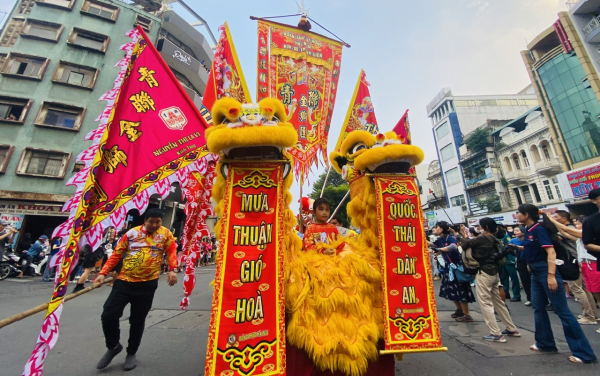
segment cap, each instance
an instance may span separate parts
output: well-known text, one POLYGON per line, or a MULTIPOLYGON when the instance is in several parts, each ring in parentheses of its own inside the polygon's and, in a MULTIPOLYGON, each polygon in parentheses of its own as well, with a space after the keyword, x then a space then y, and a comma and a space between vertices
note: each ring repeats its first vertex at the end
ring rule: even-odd
POLYGON ((46 235, 42 235, 38 238, 41 239, 47 240, 48 238, 46 235))
POLYGON ((9 222, 5 220, 0 220, 0 225, 3 226, 8 226, 9 224, 9 222))

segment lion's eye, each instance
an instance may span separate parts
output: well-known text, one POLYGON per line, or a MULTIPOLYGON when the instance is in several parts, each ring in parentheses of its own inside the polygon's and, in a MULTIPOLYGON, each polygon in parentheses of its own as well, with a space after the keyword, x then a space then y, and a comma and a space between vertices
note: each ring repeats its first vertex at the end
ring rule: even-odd
POLYGON ((351 154, 353 154, 359 151, 367 148, 367 146, 363 143, 362 142, 354 145, 351 150, 351 154))

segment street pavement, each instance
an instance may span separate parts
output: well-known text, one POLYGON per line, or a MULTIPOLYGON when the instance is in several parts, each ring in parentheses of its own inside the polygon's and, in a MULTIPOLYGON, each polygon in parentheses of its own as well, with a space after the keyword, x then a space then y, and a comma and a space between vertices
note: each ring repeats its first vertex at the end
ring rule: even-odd
MULTIPOLYGON (((122 370, 126 352, 118 355, 107 369, 98 372, 94 367, 105 351, 100 319, 103 304, 111 288, 106 286, 83 295, 66 303, 62 315, 59 340, 45 361, 45 375, 77 376, 96 375, 141 375, 154 376, 203 375, 203 369, 213 288, 209 284, 214 276, 214 266, 197 268, 197 284, 190 300, 190 310, 183 312, 178 308, 182 295, 182 273, 175 287, 168 287, 165 276, 161 276, 153 307, 146 321, 146 328, 138 356, 139 366, 129 373, 122 370)), ((530 351, 529 346, 534 343, 533 310, 522 303, 508 303, 513 319, 523 336, 519 338, 509 338, 505 344, 485 342, 480 338, 488 332, 476 302, 471 308, 475 323, 459 323, 450 318, 455 306, 450 302, 438 297, 437 303, 444 346, 448 347, 448 352, 406 354, 402 362, 396 361, 396 375, 593 375, 600 376, 600 364, 584 365, 570 363, 567 359, 570 354, 557 316, 550 312, 553 330, 560 352, 556 354, 541 354, 530 351)), ((0 376, 20 375, 37 337, 43 317, 41 313, 0 329, 0 376)), ((21 280, 9 279, 0 282, 0 319, 49 301, 52 289, 51 283, 43 283, 39 277, 21 280)), ((595 332, 600 325, 591 326, 585 325, 583 329, 597 355, 600 356, 600 334, 595 332)), ((122 342, 125 346, 128 335, 128 310, 126 309, 121 322, 122 342)), ((568 304, 576 315, 581 313, 579 305, 571 299, 568 304)), ((294 376, 293 370, 288 370, 288 375, 294 376)), ((436 291, 440 287, 436 281, 436 291)))

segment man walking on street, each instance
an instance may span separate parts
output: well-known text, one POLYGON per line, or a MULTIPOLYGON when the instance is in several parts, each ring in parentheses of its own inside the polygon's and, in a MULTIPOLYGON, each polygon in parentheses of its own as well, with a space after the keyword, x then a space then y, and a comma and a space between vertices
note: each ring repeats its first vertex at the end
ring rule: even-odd
POLYGON ((122 351, 123 347, 120 343, 120 334, 119 321, 127 304, 131 304, 130 311, 130 332, 126 359, 123 369, 127 371, 134 369, 137 365, 136 354, 142 338, 146 317, 151 308, 154 295, 157 287, 163 255, 167 258, 169 266, 167 281, 171 287, 177 283, 177 268, 176 243, 172 233, 166 228, 162 226, 163 212, 158 209, 149 209, 145 215, 144 225, 130 229, 119 242, 115 249, 96 279, 95 283, 102 283, 106 277, 123 258, 123 265, 118 278, 114 283, 112 290, 104 305, 101 318, 107 351, 97 365, 97 369, 103 369, 107 367, 115 356, 122 351))

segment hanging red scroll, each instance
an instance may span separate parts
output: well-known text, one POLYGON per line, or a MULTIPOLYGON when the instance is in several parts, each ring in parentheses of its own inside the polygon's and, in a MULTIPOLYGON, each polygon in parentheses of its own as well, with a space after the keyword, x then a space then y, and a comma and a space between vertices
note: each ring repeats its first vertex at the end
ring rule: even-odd
POLYGON ((298 132, 299 138, 298 144, 288 151, 294 156, 294 172, 302 180, 309 170, 312 163, 316 161, 318 152, 322 151, 325 161, 327 161, 327 141, 336 95, 341 64, 342 50, 341 43, 314 33, 304 31, 300 29, 268 21, 258 20, 258 65, 257 102, 266 97, 279 98, 285 106, 289 122, 293 124, 298 132))
POLYGON ((205 371, 206 376, 267 375, 285 375, 285 318, 283 288, 283 209, 283 165, 279 163, 256 162, 246 163, 240 162, 229 164, 223 212, 225 216, 221 222, 220 251, 218 256, 205 371))
POLYGON ((381 256, 382 284, 384 299, 384 327, 385 353, 400 353, 428 351, 446 351, 442 346, 429 256, 424 235, 422 212, 420 202, 419 189, 414 178, 410 176, 386 175, 375 175, 374 179, 377 201, 381 256))

